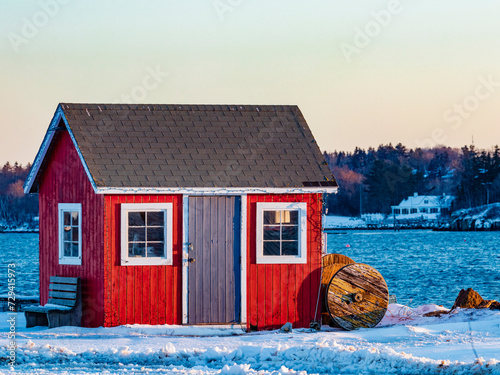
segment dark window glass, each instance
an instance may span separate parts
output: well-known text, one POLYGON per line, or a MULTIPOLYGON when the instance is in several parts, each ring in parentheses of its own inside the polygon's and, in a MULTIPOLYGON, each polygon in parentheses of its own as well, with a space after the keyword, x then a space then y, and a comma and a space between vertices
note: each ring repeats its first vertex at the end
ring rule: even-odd
POLYGON ((297 256, 298 254, 298 243, 297 241, 294 241, 290 242, 282 242, 282 255, 286 255, 297 256))
POLYGON ((162 227, 158 227, 156 228, 148 228, 147 231, 147 241, 164 241, 164 228, 162 227))
POLYGON ((280 240, 280 226, 264 226, 264 240, 280 240))
POLYGON ((264 241, 263 252, 264 256, 267 256, 280 255, 280 242, 276 241, 277 242, 271 241, 264 241))
POLYGON ((165 211, 143 211, 141 212, 128 212, 129 226, 128 230, 129 250, 129 257, 165 257, 165 211))
POLYGON ((72 245, 72 252, 71 256, 73 257, 77 257, 79 256, 78 251, 79 249, 78 242, 73 242, 72 245))
POLYGON ((143 242, 146 240, 145 233, 145 227, 139 227, 135 228, 129 228, 128 235, 129 233, 129 241, 134 242, 143 242))
POLYGON ((147 212, 147 225, 150 226, 164 226, 164 213, 160 211, 161 212, 147 212))
POLYGON ((164 251, 164 244, 163 242, 159 242, 157 243, 148 243, 147 250, 147 257, 163 257, 165 256, 164 251))
POLYGON ((269 224, 279 224, 280 222, 280 211, 264 211, 264 225, 269 224))
POLYGON ((283 226, 282 229, 282 240, 284 241, 288 241, 292 240, 297 241, 298 239, 298 227, 296 226, 283 226))
POLYGON ((144 226, 146 225, 145 216, 145 212, 130 212, 128 213, 129 221, 129 226, 144 226))
POLYGON ((283 221, 282 219, 283 224, 298 224, 298 211, 282 211, 282 215, 283 221))
POLYGON ((298 228, 299 218, 299 210, 269 210, 267 211, 263 211, 263 241, 263 255, 270 256, 288 255, 297 256, 298 254, 298 244, 299 232, 298 228))
POLYGON ((129 257, 144 257, 145 255, 145 243, 143 242, 141 243, 129 243, 129 257))
POLYGON ((71 241, 71 226, 65 226, 64 229, 63 236, 63 240, 66 241, 71 241))
POLYGON ((71 225, 71 213, 69 212, 64 212, 63 215, 64 226, 68 226, 71 225))
POLYGON ((71 242, 64 242, 63 247, 64 245, 63 253, 65 257, 68 256, 68 257, 71 256, 71 242))

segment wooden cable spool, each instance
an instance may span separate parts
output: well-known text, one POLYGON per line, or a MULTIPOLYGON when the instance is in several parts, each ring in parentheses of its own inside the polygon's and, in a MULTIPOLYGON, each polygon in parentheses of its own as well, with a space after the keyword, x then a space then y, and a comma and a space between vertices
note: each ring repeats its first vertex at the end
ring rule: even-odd
POLYGON ((389 295, 387 285, 381 274, 373 268, 365 264, 357 263, 345 265, 337 271, 330 280, 326 288, 325 302, 326 308, 331 318, 336 325, 346 330, 352 330, 358 328, 371 328, 376 326, 384 316, 388 306, 389 295))
MULTIPOLYGON (((322 296, 325 296, 326 290, 328 285, 332 278, 337 272, 339 270, 346 265, 355 263, 352 259, 344 255, 340 254, 327 254, 322 257, 322 271, 321 290, 322 296)), ((330 324, 334 323, 330 318, 325 302, 325 298, 322 298, 322 324, 330 324)))

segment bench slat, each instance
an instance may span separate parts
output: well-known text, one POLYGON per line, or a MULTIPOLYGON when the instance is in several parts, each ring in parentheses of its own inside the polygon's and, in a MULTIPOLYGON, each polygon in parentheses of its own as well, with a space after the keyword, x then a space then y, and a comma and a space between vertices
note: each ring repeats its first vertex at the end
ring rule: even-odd
POLYGON ((72 299, 76 299, 76 292, 65 292, 53 291, 49 291, 49 297, 57 298, 72 299))
POLYGON ((48 301, 49 304, 61 305, 68 306, 73 306, 76 304, 76 300, 61 299, 57 299, 49 298, 48 301))
POLYGON ((63 306, 59 307, 55 306, 46 306, 48 307, 42 306, 29 306, 23 311, 27 312, 31 312, 44 313, 51 311, 69 311, 68 308, 69 307, 63 306))
POLYGON ((63 284, 51 283, 49 286, 49 290, 60 291, 71 291, 76 292, 77 290, 77 285, 75 284, 63 284))
POLYGON ((79 278, 71 277, 67 277, 51 276, 50 278, 50 282, 53 283, 74 284, 77 284, 79 278))

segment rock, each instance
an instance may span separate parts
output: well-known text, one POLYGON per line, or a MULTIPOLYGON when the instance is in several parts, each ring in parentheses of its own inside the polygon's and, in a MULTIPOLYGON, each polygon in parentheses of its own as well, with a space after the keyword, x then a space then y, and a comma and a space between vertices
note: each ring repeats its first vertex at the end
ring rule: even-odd
POLYGON ((491 308, 491 307, 494 303, 498 303, 497 301, 493 300, 483 300, 483 302, 479 305, 477 307, 478 309, 482 309, 491 308))
POLYGON ((489 307, 490 310, 500 310, 500 302, 496 301, 493 301, 493 302, 489 307))
POLYGON ((424 314, 423 315, 423 316, 428 317, 440 317, 444 314, 448 314, 450 312, 446 310, 440 310, 438 311, 434 311, 424 314))
POLYGON ((458 307, 463 308, 477 308, 480 304, 484 302, 483 298, 475 291, 471 287, 466 290, 462 289, 459 293, 453 306, 452 310, 458 307))
POLYGON ((288 322, 286 324, 281 327, 280 331, 283 333, 292 333, 293 328, 292 327, 292 323, 288 322))

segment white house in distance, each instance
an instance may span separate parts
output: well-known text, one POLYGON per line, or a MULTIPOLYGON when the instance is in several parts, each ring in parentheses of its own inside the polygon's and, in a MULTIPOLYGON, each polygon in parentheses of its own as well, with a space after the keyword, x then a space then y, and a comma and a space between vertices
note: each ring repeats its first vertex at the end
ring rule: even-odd
POLYGON ((418 195, 418 193, 414 193, 414 195, 404 199, 398 206, 392 206, 392 215, 397 220, 416 220, 420 219, 425 220, 437 220, 442 215, 446 215, 450 213, 451 204, 455 198, 454 196, 444 195, 440 196, 428 195, 418 195))

